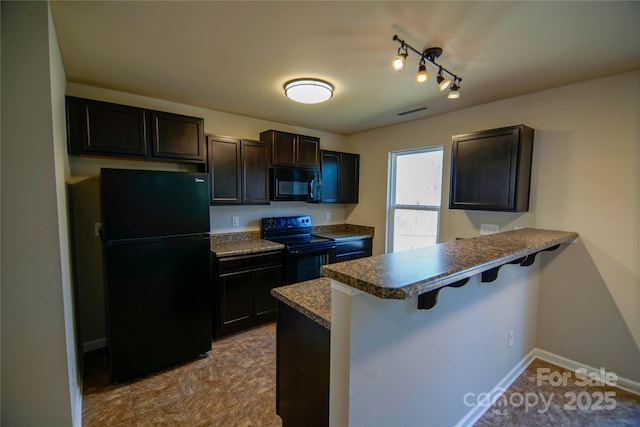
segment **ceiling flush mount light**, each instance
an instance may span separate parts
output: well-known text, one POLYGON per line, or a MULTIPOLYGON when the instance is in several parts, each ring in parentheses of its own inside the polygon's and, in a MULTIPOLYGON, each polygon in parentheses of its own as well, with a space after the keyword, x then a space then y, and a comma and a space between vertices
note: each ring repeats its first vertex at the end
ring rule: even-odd
POLYGON ((311 104, 321 103, 327 101, 332 97, 334 88, 330 83, 318 79, 308 78, 291 80, 285 83, 284 88, 286 96, 292 100, 300 103, 311 104))
POLYGON ((403 40, 399 39, 397 35, 394 35, 393 40, 401 44, 397 55, 393 58, 392 63, 393 69, 397 71, 401 71, 405 68, 408 51, 411 50, 420 57, 418 72, 416 75, 416 81, 420 83, 427 81, 429 77, 426 67, 427 62, 438 68, 438 74, 436 80, 440 90, 443 91, 449 88, 450 92, 447 96, 448 99, 456 99, 460 97, 459 89, 462 78, 454 74, 435 61, 443 52, 441 48, 437 47, 426 48, 422 53, 409 45, 403 40), (450 77, 445 77, 446 74, 450 77))

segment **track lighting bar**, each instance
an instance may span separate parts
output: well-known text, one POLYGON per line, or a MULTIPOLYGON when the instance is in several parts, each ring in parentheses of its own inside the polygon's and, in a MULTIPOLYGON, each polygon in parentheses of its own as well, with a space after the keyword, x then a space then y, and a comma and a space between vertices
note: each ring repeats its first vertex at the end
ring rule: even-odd
POLYGON ((416 82, 423 82, 429 79, 428 73, 426 71, 425 63, 428 62, 438 68, 437 81, 440 91, 444 91, 448 88, 450 91, 447 97, 449 99, 456 99, 460 97, 459 89, 462 78, 448 70, 444 67, 435 61, 442 53, 442 49, 438 47, 434 47, 428 48, 421 52, 409 45, 403 40, 394 35, 393 40, 401 44, 397 54, 392 61, 392 66, 396 71, 400 71, 404 69, 406 65, 406 61, 409 49, 420 57, 418 73, 416 76, 416 82), (443 73, 451 77, 449 78, 444 77, 443 73))

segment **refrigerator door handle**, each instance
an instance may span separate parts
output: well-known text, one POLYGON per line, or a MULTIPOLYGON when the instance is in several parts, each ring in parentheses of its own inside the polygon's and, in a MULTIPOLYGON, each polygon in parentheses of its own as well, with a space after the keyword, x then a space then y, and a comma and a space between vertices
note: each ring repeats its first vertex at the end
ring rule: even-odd
POLYGON ((125 239, 109 240, 104 244, 108 247, 112 247, 117 245, 134 244, 143 244, 157 242, 165 242, 175 240, 185 240, 187 239, 192 240, 210 238, 210 233, 193 233, 195 234, 176 235, 172 235, 152 237, 140 238, 125 239))

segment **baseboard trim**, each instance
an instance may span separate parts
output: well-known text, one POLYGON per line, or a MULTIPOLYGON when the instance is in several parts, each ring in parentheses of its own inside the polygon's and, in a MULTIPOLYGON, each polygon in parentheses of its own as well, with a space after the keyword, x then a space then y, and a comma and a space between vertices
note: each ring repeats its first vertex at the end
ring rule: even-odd
MULTIPOLYGON (((600 369, 579 362, 538 348, 533 349, 534 357, 561 367, 574 372, 579 368, 586 369, 588 373, 600 373, 600 369)), ((621 377, 618 374, 618 378, 616 382, 616 387, 627 392, 640 396, 640 382, 634 381, 627 378, 621 377)))
MULTIPOLYGON (((489 395, 497 397, 503 394, 518 377, 522 374, 535 358, 534 353, 537 350, 534 348, 507 373, 489 393, 489 395)), ((472 426, 492 407, 489 405, 475 405, 456 425, 456 427, 465 427, 472 426)))
POLYGON ((83 345, 83 351, 86 353, 95 350, 99 349, 104 348, 107 346, 106 342, 106 338, 100 338, 100 339, 89 341, 83 342, 82 347, 83 345))
POLYGON ((80 390, 78 394, 76 394, 74 410, 74 414, 72 422, 74 427, 81 427, 82 425, 82 402, 83 402, 81 389, 82 391, 82 386, 80 386, 80 390))

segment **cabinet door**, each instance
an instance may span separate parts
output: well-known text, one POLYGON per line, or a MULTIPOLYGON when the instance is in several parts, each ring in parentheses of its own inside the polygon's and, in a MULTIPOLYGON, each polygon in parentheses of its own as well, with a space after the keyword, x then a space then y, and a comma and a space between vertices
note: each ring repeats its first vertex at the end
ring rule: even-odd
POLYGON ((508 211, 515 212, 528 210, 531 166, 533 143, 533 129, 521 125, 453 136, 449 208, 495 211, 508 211))
POLYGON ((340 203, 358 203, 359 197, 359 164, 360 156, 356 154, 345 153, 341 153, 340 170, 339 181, 340 187, 340 203))
POLYGON ((271 158, 271 162, 273 166, 287 166, 292 167, 296 166, 296 153, 297 135, 283 132, 272 131, 271 158))
POLYGON ((340 158, 340 153, 330 151, 322 150, 321 158, 322 158, 321 168, 322 178, 322 190, 321 201, 325 203, 337 203, 339 200, 339 180, 340 158))
POLYGON ((242 202, 245 204, 269 204, 269 192, 267 151, 266 144, 258 141, 252 141, 242 140, 241 145, 242 180, 242 202))
POLYGON ((146 142, 146 123, 144 109, 115 104, 71 97, 67 97, 67 103, 69 150, 69 154, 106 154, 136 157, 143 157, 147 155, 146 142))
POLYGON ((205 149, 203 133, 203 121, 202 119, 164 112, 152 111, 150 113, 151 118, 152 154, 155 157, 171 159, 191 160, 197 162, 204 162, 205 158, 205 149))
POLYGON ((312 137, 301 135, 298 136, 297 150, 296 163, 298 167, 319 169, 320 165, 320 149, 319 138, 312 137))
POLYGON ((241 204, 241 177, 240 173, 241 165, 241 158, 240 141, 232 138, 215 137, 209 136, 208 141, 209 163, 210 173, 211 205, 226 204, 241 204))
POLYGON ((268 320, 268 318, 275 319, 276 305, 277 301, 271 294, 271 289, 282 286, 283 282, 283 277, 282 266, 275 266, 263 269, 256 272, 255 296, 255 315, 257 320, 268 320))
POLYGON ((227 333, 239 330, 251 323, 253 302, 252 300, 253 290, 253 272, 247 271, 220 276, 218 280, 218 296, 219 300, 218 309, 219 323, 217 328, 219 333, 227 333))
POLYGON ((355 154, 321 150, 322 166, 322 197, 321 201, 327 203, 358 203, 359 191, 359 155, 355 154))
POLYGON ((281 417, 284 426, 312 426, 316 427, 329 426, 329 407, 331 332, 284 303, 278 302, 276 372, 277 370, 276 393, 276 412, 281 417))

